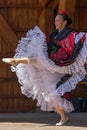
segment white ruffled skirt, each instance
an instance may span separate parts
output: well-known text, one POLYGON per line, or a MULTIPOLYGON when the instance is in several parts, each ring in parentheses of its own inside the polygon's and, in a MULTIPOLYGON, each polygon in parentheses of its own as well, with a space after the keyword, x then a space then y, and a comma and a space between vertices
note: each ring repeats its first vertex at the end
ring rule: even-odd
MULTIPOLYGON (((25 38, 21 38, 17 47, 16 52, 14 57, 16 58, 25 57, 29 57, 27 58, 33 57, 35 58, 37 62, 34 64, 20 64, 15 67, 11 66, 11 68, 12 72, 16 72, 16 74, 18 78, 18 80, 21 85, 21 89, 22 93, 26 95, 28 97, 32 97, 32 99, 37 99, 37 106, 40 106, 41 110, 48 111, 53 111, 54 109, 52 102, 52 101, 56 101, 53 103, 57 104, 67 112, 70 112, 74 110, 72 103, 67 100, 66 99, 61 97, 65 92, 68 92, 74 89, 75 89, 77 83, 83 79, 85 77, 86 73, 85 69, 84 68, 84 63, 86 63, 87 61, 87 39, 86 39, 79 55, 74 63, 68 66, 64 66, 62 67, 55 65, 55 63, 48 58, 47 50, 47 46, 45 34, 42 32, 38 26, 37 26, 33 29, 29 30, 25 38), (68 73, 73 75, 65 82, 65 83, 61 85, 56 89, 56 85, 59 80, 60 82, 61 77, 68 73)), ((75 38, 75 42, 77 42, 79 39, 84 33, 79 33, 79 35, 75 38)))

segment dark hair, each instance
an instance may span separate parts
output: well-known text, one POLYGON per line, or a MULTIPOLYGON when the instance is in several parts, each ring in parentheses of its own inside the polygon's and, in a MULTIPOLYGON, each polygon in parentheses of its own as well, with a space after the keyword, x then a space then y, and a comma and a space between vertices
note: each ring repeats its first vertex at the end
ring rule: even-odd
POLYGON ((64 18, 62 19, 67 21, 67 26, 71 25, 72 23, 72 19, 65 13, 60 13, 57 15, 60 15, 64 18))

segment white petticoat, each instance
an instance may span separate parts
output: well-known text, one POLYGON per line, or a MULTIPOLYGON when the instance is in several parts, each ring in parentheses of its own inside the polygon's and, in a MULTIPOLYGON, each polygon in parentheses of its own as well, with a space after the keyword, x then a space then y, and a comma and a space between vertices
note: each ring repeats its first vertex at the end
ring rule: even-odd
MULTIPOLYGON (((33 99, 37 99, 37 106, 41 106, 41 110, 50 111, 54 110, 54 108, 52 104, 52 100, 56 101, 54 103, 58 104, 61 107, 67 112, 74 110, 72 103, 65 99, 61 97, 65 92, 68 92, 75 88, 77 83, 83 79, 85 77, 86 73, 86 72, 84 68, 84 63, 86 63, 87 59, 87 43, 86 45, 87 39, 85 40, 83 48, 82 48, 80 53, 75 62, 72 64, 71 65, 62 67, 55 65, 55 63, 48 58, 47 50, 47 46, 45 34, 42 32, 38 26, 35 26, 35 28, 28 31, 28 32, 25 38, 21 38, 17 47, 16 52, 14 57, 16 58, 25 57, 35 57, 37 61, 36 64, 20 64, 15 67, 11 66, 11 70, 16 73, 19 83, 22 85, 21 88, 22 93, 26 95, 28 97, 32 97, 33 99), (56 85, 59 80, 60 82, 61 77, 62 77, 67 73, 72 74, 72 77, 63 84, 56 89, 56 85)), ((76 44, 80 38, 84 33, 79 33, 77 37, 75 39, 76 44)))

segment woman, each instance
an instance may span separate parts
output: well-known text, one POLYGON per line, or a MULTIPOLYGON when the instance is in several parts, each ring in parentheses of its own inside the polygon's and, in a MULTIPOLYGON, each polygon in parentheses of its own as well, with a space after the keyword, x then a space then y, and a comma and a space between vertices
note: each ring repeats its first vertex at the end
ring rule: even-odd
POLYGON ((56 28, 49 38, 47 39, 44 33, 36 26, 33 30, 29 30, 25 38, 22 38, 17 47, 16 52, 14 58, 3 58, 3 61, 12 65, 11 68, 13 72, 16 72, 18 79, 19 83, 22 85, 21 89, 23 94, 24 94, 28 97, 32 97, 33 99, 37 99, 37 105, 40 106, 41 110, 50 111, 55 111, 59 114, 61 118, 59 122, 55 125, 64 125, 68 120, 69 122, 69 116, 68 118, 67 113, 72 111, 75 109, 70 101, 71 100, 66 99, 66 98, 65 94, 69 92, 74 89, 75 89, 77 83, 83 79, 85 77, 86 73, 84 66, 84 65, 87 61, 87 51, 86 53, 87 46, 86 41, 87 41, 86 37, 87 33, 79 33, 75 32, 68 27, 72 22, 72 21, 68 16, 66 13, 61 13, 56 16, 55 20, 55 24, 56 28))

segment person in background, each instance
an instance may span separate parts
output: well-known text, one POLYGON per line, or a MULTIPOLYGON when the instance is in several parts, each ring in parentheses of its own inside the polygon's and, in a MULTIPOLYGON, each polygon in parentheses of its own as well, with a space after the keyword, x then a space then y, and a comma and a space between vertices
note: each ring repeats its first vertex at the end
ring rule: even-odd
POLYGON ((22 93, 26 95, 28 97, 32 97, 33 99, 37 99, 37 106, 40 106, 41 110, 46 111, 55 111, 59 114, 61 119, 60 120, 56 125, 63 125, 69 121, 68 113, 69 113, 75 109, 70 101, 71 96, 70 95, 71 91, 76 88, 77 83, 83 79, 84 79, 85 75, 87 74, 85 69, 84 64, 87 63, 87 34, 83 32, 76 32, 72 30, 69 26, 71 25, 72 21, 70 17, 68 16, 66 12, 60 12, 55 18, 55 26, 56 28, 50 36, 48 37, 42 32, 38 26, 37 27, 36 25, 34 29, 29 30, 25 38, 23 38, 20 40, 16 50, 15 55, 13 58, 3 58, 2 61, 11 64, 11 68, 12 72, 16 72, 16 74, 18 78, 19 83, 22 85, 21 88, 22 93))

